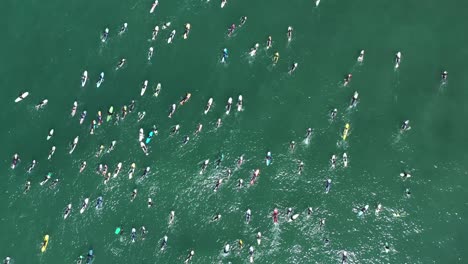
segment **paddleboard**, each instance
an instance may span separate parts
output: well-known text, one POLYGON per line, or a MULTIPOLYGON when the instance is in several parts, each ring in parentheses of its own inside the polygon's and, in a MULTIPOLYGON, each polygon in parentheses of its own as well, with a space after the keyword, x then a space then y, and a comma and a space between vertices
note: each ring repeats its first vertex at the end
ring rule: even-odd
POLYGON ((44 240, 43 244, 41 248, 41 252, 45 252, 47 248, 49 240, 49 235, 45 235, 44 238, 44 240))
POLYGON ((26 98, 29 94, 29 92, 25 92, 23 93, 18 97, 15 99, 15 103, 19 102, 26 98))
POLYGON ((90 198, 86 198, 84 201, 85 205, 80 209, 80 214, 82 214, 86 209, 88 205, 89 199, 90 198))
POLYGON ((152 4, 151 10, 150 8, 150 13, 153 13, 158 4, 158 0, 154 0, 156 1, 152 4))
POLYGON ((345 128, 343 132, 343 138, 342 136, 343 140, 347 140, 345 139, 347 138, 350 125, 348 123, 347 125, 346 123, 345 128))

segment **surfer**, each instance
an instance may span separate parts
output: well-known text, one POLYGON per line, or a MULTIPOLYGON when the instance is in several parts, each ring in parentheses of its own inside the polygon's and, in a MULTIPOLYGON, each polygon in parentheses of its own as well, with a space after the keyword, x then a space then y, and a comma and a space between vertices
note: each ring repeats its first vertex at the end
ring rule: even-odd
POLYGON ((83 111, 80 116, 80 120, 79 121, 80 125, 83 123, 85 118, 86 118, 87 112, 88 111, 83 111))
POLYGON ((189 136, 184 136, 183 142, 182 142, 184 145, 188 143, 190 139, 189 136))
POLYGON ((320 219, 319 224, 321 230, 324 226, 325 224, 325 218, 321 218, 323 219, 320 219))
POLYGON ((63 217, 65 219, 68 217, 71 212, 72 208, 72 204, 68 204, 66 208, 65 209, 63 217))
POLYGON ((304 164, 301 160, 299 163, 298 170, 298 174, 301 175, 304 167, 304 164))
POLYGON ((347 257, 348 259, 347 254, 346 250, 345 252, 344 250, 342 254, 342 258, 341 262, 342 264, 346 264, 347 262, 347 257))
POLYGON ((175 112, 176 108, 176 104, 172 104, 168 117, 171 118, 172 118, 172 116, 175 112))
POLYGON ((270 151, 268 151, 266 155, 266 165, 269 166, 272 162, 272 155, 270 151))
POLYGON ((59 183, 59 179, 54 179, 54 180, 49 186, 50 189, 54 189, 57 184, 59 183))
POLYGON ((101 125, 103 122, 102 114, 101 111, 98 111, 97 115, 98 125, 101 125))
POLYGON ((78 136, 76 137, 75 137, 71 145, 71 150, 70 148, 69 154, 72 154, 75 149, 77 145, 79 140, 79 136, 78 136))
POLYGON ((175 211, 171 211, 170 213, 169 220, 169 225, 170 225, 174 222, 175 218, 175 211))
POLYGON ((159 26, 155 26, 154 30, 153 28, 152 37, 153 42, 156 38, 158 34, 159 30, 159 26))
POLYGON ((15 153, 12 160, 11 168, 14 169, 15 169, 18 164, 20 161, 19 155, 15 153))
POLYGON ((261 244, 262 235, 261 232, 258 232, 256 236, 258 246, 259 245, 261 244))
POLYGON ((27 170, 27 173, 31 173, 31 172, 35 167, 37 163, 36 160, 33 160, 32 163, 27 170))
POLYGON ((218 158, 215 163, 216 163, 216 168, 218 168, 221 164, 221 163, 224 159, 224 154, 221 153, 219 157, 218 158))
POLYGON ((110 147, 108 148, 107 153, 109 153, 113 150, 114 150, 116 144, 116 140, 113 140, 111 143, 110 147))
POLYGON ((25 194, 29 191, 31 186, 31 182, 29 181, 27 181, 25 185, 25 187, 23 193, 25 194))
POLYGON ((279 52, 276 52, 273 57, 273 64, 276 64, 278 62, 279 58, 279 52))
POLYGON ((251 246, 249 248, 249 253, 250 263, 253 263, 253 260, 254 248, 255 247, 251 246))
POLYGON ((358 102, 358 97, 359 95, 357 91, 355 91, 351 100, 350 105, 349 107, 351 108, 356 106, 358 102))
POLYGON ((101 72, 98 80, 96 84, 96 87, 99 88, 104 81, 104 72, 101 72))
POLYGON ((167 242, 168 238, 166 234, 163 238, 161 245, 160 251, 161 249, 161 251, 164 250, 167 245, 167 242))
POLYGON ((309 141, 312 135, 313 130, 311 129, 313 128, 308 128, 306 134, 306 140, 309 141))
POLYGON ((348 160, 347 153, 343 153, 343 166, 346 168, 348 165, 348 160))
POLYGON ((224 248, 224 253, 227 254, 229 253, 230 249, 230 245, 228 244, 226 244, 224 248))
POLYGON ((259 47, 259 43, 257 43, 254 45, 255 46, 251 48, 249 53, 251 57, 255 56, 257 51, 259 47))
POLYGON ((222 217, 221 214, 219 214, 219 213, 215 215, 212 219, 212 221, 219 221, 221 218, 222 217))
POLYGON ((338 110, 336 108, 334 109, 330 112, 330 116, 331 120, 334 120, 336 118, 338 110))
POLYGON ((273 218, 273 222, 276 224, 278 221, 278 217, 279 213, 278 209, 275 208, 272 215, 273 218))
POLYGON ((226 48, 224 48, 222 52, 222 57, 221 62, 224 63, 225 63, 227 58, 228 58, 228 49, 226 48))
POLYGON ((349 74, 345 77, 344 82, 344 86, 347 86, 351 80, 352 78, 352 74, 349 74))
POLYGON ((200 122, 197 126, 197 128, 195 132, 195 134, 197 134, 201 132, 203 126, 200 122))
POLYGON ((399 67, 401 60, 401 52, 397 52, 395 56, 395 68, 399 68, 399 67))
POLYGON ((376 208, 375 210, 375 214, 379 214, 382 210, 382 205, 379 203, 376 208))
POLYGON ((55 146, 54 146, 53 145, 49 153, 48 157, 49 161, 55 152, 56 148, 55 146))
POLYGON ((148 61, 150 61, 153 55, 154 48, 152 47, 150 47, 148 51, 147 57, 148 61))
POLYGON ((150 171, 150 167, 146 167, 143 172, 141 176, 141 178, 143 178, 147 176, 150 171))
POLYGON ((238 112, 242 111, 243 102, 243 98, 242 95, 239 95, 238 97, 237 106, 237 110, 238 112))
POLYGON ((120 35, 126 32, 127 30, 127 26, 129 25, 125 22, 120 29, 119 34, 120 35))
POLYGON ((412 128, 409 126, 409 122, 411 121, 407 120, 405 121, 404 121, 401 127, 400 131, 402 132, 410 130, 412 128))
POLYGON ((114 178, 118 176, 119 172, 120 172, 122 167, 122 163, 120 161, 117 165, 116 169, 114 171, 113 176, 114 178))
POLYGON ((205 108, 204 113, 205 114, 207 114, 211 108, 213 102, 213 98, 209 98, 209 99, 205 108))
POLYGON ((260 171, 259 169, 256 169, 253 174, 251 179, 250 184, 253 185, 256 181, 257 177, 258 178, 260 171))
POLYGON ((129 113, 133 112, 133 111, 135 108, 135 100, 132 100, 130 104, 128 109, 129 113))
POLYGON ((227 102, 226 109, 226 114, 228 115, 230 113, 232 105, 232 97, 229 97, 227 102))
POLYGON ((180 126, 179 124, 175 125, 171 130, 171 135, 173 135, 179 132, 180 126))
POLYGON ((124 58, 122 58, 117 65, 116 70, 120 69, 125 65, 126 61, 126 59, 124 58))
POLYGON ((38 104, 35 106, 36 110, 40 110, 38 109, 42 108, 47 105, 48 101, 49 100, 45 99, 43 100, 38 104))
POLYGON ((185 25, 185 30, 183 36, 184 39, 187 39, 190 32, 191 25, 188 23, 185 25))
POLYGON ((77 101, 74 101, 71 113, 72 117, 74 117, 76 113, 78 104, 77 101))
POLYGON ((127 107, 125 104, 122 108, 122 113, 121 114, 123 120, 126 116, 127 114, 127 107))
POLYGON ((144 240, 146 236, 146 235, 148 232, 145 227, 146 226, 142 226, 141 229, 142 236, 142 240, 144 240))
POLYGON ((148 198, 148 200, 147 204, 148 208, 152 207, 153 206, 153 202, 151 198, 148 198))
POLYGON ((135 198, 136 198, 137 194, 137 189, 135 189, 132 191, 131 198, 132 203, 135 198))
POLYGON ((103 204, 103 200, 102 196, 99 196, 96 201, 96 204, 95 208, 98 209, 102 208, 103 204))
POLYGON ((137 122, 139 122, 145 117, 146 113, 145 111, 141 112, 138 112, 138 117, 137 122))
POLYGON ((238 158, 237 163, 237 167, 240 168, 244 161, 244 155, 242 155, 238 158))
POLYGON ((289 148, 292 153, 295 149, 296 145, 295 141, 291 141, 289 145, 289 148))
POLYGON ((134 163, 132 163, 130 168, 128 172, 129 178, 130 179, 132 179, 134 173, 136 168, 136 164, 134 163))
POLYGON ((11 259, 8 255, 4 260, 4 264, 10 264, 11 259))
POLYGON ((231 169, 227 169, 227 170, 226 174, 227 172, 227 178, 229 179, 232 174, 232 170, 231 169))
POLYGON ((167 44, 172 43, 173 38, 174 39, 176 32, 176 30, 172 30, 167 41, 169 43, 167 44))
POLYGON ((82 214, 87 208, 89 202, 89 198, 85 198, 82 204, 82 206, 80 210, 80 214, 82 214))
POLYGON ((333 154, 330 161, 331 165, 331 167, 333 170, 336 166, 336 162, 337 160, 336 155, 333 154))
POLYGON ((229 27, 228 32, 228 36, 230 37, 232 35, 236 28, 236 26, 237 25, 233 24, 229 27))
POLYGON ((243 186, 243 179, 239 179, 238 183, 237 187, 238 185, 238 188, 242 188, 243 186))
POLYGON ((308 207, 307 214, 309 216, 311 216, 313 212, 313 211, 312 207, 308 207))
POLYGON ((243 26, 247 20, 247 16, 243 16, 240 18, 240 22, 239 27, 243 26))
POLYGON ((327 179, 325 189, 325 193, 328 193, 330 191, 331 185, 331 179, 327 179))
POLYGON ((194 250, 191 250, 188 255, 184 262, 184 263, 188 263, 193 257, 195 253, 194 250))
POLYGON ((218 118, 216 122, 216 128, 219 128, 220 127, 222 122, 221 118, 218 118))
POLYGON ((247 224, 250 222, 251 218, 251 210, 249 209, 247 209, 245 217, 246 217, 246 220, 247 224))
POLYGON ((162 25, 162 29, 164 30, 168 28, 169 26, 170 28, 171 22, 166 22, 162 25))
POLYGON ((361 49, 360 54, 357 59, 358 62, 362 63, 364 59, 364 55, 365 53, 363 49, 362 51, 361 49))
POLYGON ((133 244, 136 240, 136 230, 137 229, 133 228, 131 230, 131 240, 133 244))
POLYGON ((287 32, 287 37, 289 42, 290 42, 292 38, 293 28, 290 26, 289 25, 287 32))
POLYGON ((287 73, 291 74, 295 71, 298 65, 298 63, 294 62, 291 66, 289 72, 287 73))
POLYGON ((81 78, 81 84, 83 88, 86 84, 88 77, 88 72, 85 70, 82 75, 81 78))
POLYGON ((191 93, 186 93, 186 94, 183 99, 179 102, 180 105, 184 105, 191 97, 191 93))
POLYGON ((106 27, 102 34, 101 39, 102 42, 106 42, 108 38, 109 34, 109 29, 107 28, 106 27))
POLYGON ((407 179, 411 177, 411 174, 406 171, 402 171, 404 172, 400 173, 400 176, 405 179, 407 179))
POLYGON ((216 186, 215 184, 214 192, 218 192, 217 191, 221 185, 223 180, 224 179, 220 178, 217 180, 216 186))
POLYGON ((148 149, 147 148, 144 142, 140 142, 140 146, 142 150, 145 154, 145 155, 149 155, 148 149))
POLYGON ((443 81, 446 81, 448 76, 448 72, 447 71, 443 71, 441 76, 443 81))
POLYGON ((266 44, 266 48, 268 49, 272 47, 272 37, 270 36, 268 36, 266 44))
POLYGON ((96 157, 97 157, 101 156, 105 148, 104 145, 100 145, 99 149, 96 155, 96 157))

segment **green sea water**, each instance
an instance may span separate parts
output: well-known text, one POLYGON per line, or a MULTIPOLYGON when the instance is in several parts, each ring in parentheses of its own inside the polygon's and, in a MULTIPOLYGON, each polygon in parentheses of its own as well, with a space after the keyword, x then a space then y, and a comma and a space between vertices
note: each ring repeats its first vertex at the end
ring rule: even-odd
POLYGON ((322 0, 318 7, 311 1, 250 1, 230 0, 222 10, 219 1, 189 0, 161 1, 154 14, 148 13, 153 1, 68 1, 6 0, 0 10, 3 26, 0 71, 0 148, 2 180, 0 194, 0 257, 11 256, 14 263, 72 263, 92 247, 95 254, 94 263, 182 263, 190 250, 195 250, 192 263, 248 263, 248 246, 255 246, 254 263, 340 263, 343 250, 348 251, 350 263, 467 263, 467 155, 465 149, 468 109, 464 104, 468 98, 466 15, 467 3, 456 1, 352 1, 322 0), (136 99, 136 110, 119 123, 104 122, 93 136, 89 134, 90 123, 100 109, 105 114, 111 105, 120 115, 120 108, 136 99), (138 129, 148 132, 154 124, 160 132, 148 145, 151 155, 145 156, 138 144, 138 129), (105 184, 95 171, 99 163, 107 164, 112 172, 119 161, 123 163, 122 173, 105 184), (240 93, 244 99, 244 110, 226 115, 224 107, 228 98, 233 97, 235 103, 240 93), (170 105, 179 101, 188 91, 193 95, 190 101, 177 109, 171 120, 167 117, 170 105), (38 184, 49 171, 61 182, 53 189, 38 184), (233 23, 239 24, 240 16, 248 16, 248 21, 229 38, 226 29, 233 23), (148 232, 144 241, 139 230, 135 244, 130 241, 130 229, 145 226, 148 232), (100 157, 95 156, 101 144, 107 146, 117 140, 115 150, 100 157), (153 28, 169 21, 170 29, 160 30, 156 41, 150 41, 153 28), (295 222, 288 222, 285 215, 288 206, 301 215, 295 222), (347 108, 354 91, 360 92, 357 108, 347 108), (253 170, 259 168, 262 172, 254 186, 248 186, 253 170), (274 225, 270 215, 275 207, 281 211, 279 225, 274 225), (406 118, 410 120, 412 129, 401 135, 399 127, 406 118), (22 160, 16 169, 10 169, 11 157, 17 152, 22 160), (46 253, 39 252, 44 234, 51 235, 46 253), (13 101, 21 91, 30 91, 29 97, 16 105, 13 101), (395 71, 393 59, 397 51, 402 51, 401 67, 395 71), (79 78, 85 69, 89 74, 88 84, 82 89, 79 78), (352 125, 347 141, 340 138, 345 123, 352 125), (111 30, 107 43, 100 42, 100 35, 106 26, 111 30), (134 161, 137 166, 135 178, 128 180, 127 171, 134 161), (79 209, 85 197, 90 197, 90 207, 81 215, 79 209), (210 96, 215 100, 211 111, 205 116, 203 110, 210 96), (70 202, 74 208, 68 219, 63 220, 63 210, 70 202), (230 49, 227 64, 220 63, 222 48, 230 49), (185 22, 193 27, 187 40, 182 38, 185 22), (273 163, 267 167, 264 161, 266 151, 273 152, 273 163), (370 211, 360 218, 355 212, 367 203, 370 211), (330 168, 330 157, 334 154, 340 158, 336 169, 330 168), (208 170, 200 176, 200 163, 210 158, 208 170), (98 195, 104 198, 104 206, 100 211, 94 208, 98 195), (105 81, 99 89, 95 85, 100 72, 105 72, 105 81), (30 175, 25 171, 33 158, 39 162, 30 175), (43 99, 50 100, 45 108, 38 111, 33 107, 43 99), (307 127, 315 128, 310 142, 304 142, 307 127), (77 135, 81 140, 71 156, 70 144, 77 135), (248 53, 257 41, 261 46, 253 59, 248 53), (127 58, 126 66, 116 72, 115 67, 120 58, 127 58), (348 72, 354 74, 351 83, 344 88, 343 79, 348 72), (294 27, 292 42, 286 41, 287 26, 294 27), (143 98, 139 94, 144 79, 150 82, 143 98), (221 152, 226 156, 218 169, 213 164, 221 152), (178 33, 170 46, 166 40, 173 28, 178 33), (449 71, 448 83, 440 83, 440 72, 449 71), (168 245, 165 251, 160 250, 161 238, 168 235, 168 245), (349 166, 343 169, 341 157, 344 152, 348 154, 349 166), (76 117, 69 115, 75 99, 79 105, 76 117), (412 178, 404 180, 398 175, 405 169, 411 172, 412 178), (212 190, 220 176, 225 179, 218 192, 212 190), (157 82, 163 86, 159 97, 152 96, 157 82), (279 64, 272 66, 272 57, 275 51, 280 53, 279 64), (332 189, 325 195, 325 179, 332 179, 332 189), (120 36, 116 33, 125 21, 129 30, 120 36), (273 47, 267 50, 264 45, 269 34, 273 39, 273 47), (146 58, 150 45, 156 50, 150 63, 146 58), (180 133, 170 136, 170 128, 180 123, 180 133), (243 154, 246 160, 241 168, 236 168, 237 158, 243 154), (82 110, 89 112, 84 124, 78 124, 82 110), (293 61, 300 64, 291 76, 287 73, 293 61), (251 223, 245 223, 245 210, 252 209, 251 223), (50 161, 46 157, 54 144, 58 149, 50 161), (365 61, 358 65, 356 58, 364 48, 365 61), (146 179, 139 177, 146 166, 152 167, 146 179), (338 108, 337 119, 330 121, 329 111, 338 108), (299 160, 305 163, 303 174, 296 173, 299 160), (288 150, 291 139, 298 143, 293 154, 288 150), (145 119, 137 123, 137 112, 146 111, 145 119), (202 133, 193 135, 198 123, 204 124, 202 133), (31 181, 31 190, 23 195, 24 183, 31 181), (170 211, 175 211, 175 223, 168 225, 170 211), (79 167, 84 159, 89 165, 80 175, 79 167), (118 225, 124 229, 123 236, 113 234, 118 225), (221 250, 229 242, 232 251, 226 255, 221 250), (53 127, 56 134, 47 142, 47 133, 53 127), (223 216, 219 222, 210 221, 217 212, 223 216), (255 235, 262 231, 262 243, 258 246, 255 235), (181 145, 185 134, 191 137, 189 144, 181 145), (383 211, 375 215, 377 203, 382 203, 383 211), (139 195, 131 202, 131 192, 136 188, 139 195), (244 179, 244 189, 237 188, 238 179, 244 179), (147 207, 148 196, 155 202, 152 208, 147 207), (238 239, 245 241, 243 250, 237 246, 238 239), (230 178, 225 177, 228 167, 234 171, 230 178), (222 126, 216 129, 217 118, 222 118, 222 126), (320 228, 319 219, 327 219, 324 227, 320 228), (312 207, 314 212, 308 218, 307 207, 312 207), (404 195, 410 188, 411 198, 404 195), (385 242, 391 249, 384 251, 385 242))

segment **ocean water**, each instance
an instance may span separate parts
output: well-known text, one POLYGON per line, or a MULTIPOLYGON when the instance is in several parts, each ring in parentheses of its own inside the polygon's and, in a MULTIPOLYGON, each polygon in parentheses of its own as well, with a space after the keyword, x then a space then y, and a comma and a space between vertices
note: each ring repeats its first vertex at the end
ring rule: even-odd
POLYGON ((94 263, 182 263, 190 250, 195 250, 192 263, 249 263, 248 247, 255 246, 254 263, 341 263, 342 251, 348 251, 348 263, 466 263, 468 157, 465 151, 468 109, 465 105, 467 98, 467 38, 464 29, 467 3, 452 1, 350 1, 322 0, 318 8, 313 1, 229 1, 222 10, 219 1, 191 0, 161 1, 153 14, 148 13, 153 1, 7 1, 0 10, 4 23, 1 43, 0 86, 0 143, 1 257, 11 256, 13 263, 74 263, 92 247, 95 254, 94 263), (160 131, 148 146, 150 154, 145 156, 138 144, 139 128, 149 133, 154 124, 160 131), (106 184, 96 170, 98 164, 107 164, 112 172, 120 161, 123 165, 122 172, 106 184), (114 118, 98 127, 93 135, 89 135, 90 123, 101 110, 105 120, 109 106, 114 106, 114 118), (240 93, 244 99, 243 111, 225 114, 225 103, 230 96, 235 104, 240 93), (116 124, 115 115, 132 100, 136 101, 136 110, 116 124), (167 117, 171 105, 178 102, 188 92, 192 94, 190 101, 178 107, 172 119, 167 117), (55 188, 38 184, 49 171, 60 180, 55 188), (229 38, 226 31, 232 23, 239 24, 240 16, 248 16, 248 21, 229 38), (114 151, 95 157, 100 145, 109 146, 113 140, 118 141, 114 151), (151 41, 152 29, 170 21, 171 27, 160 30, 156 41, 151 41), (288 206, 301 216, 296 220, 288 223, 286 213, 288 206), (51 235, 46 253, 39 252, 44 234, 51 235), (21 162, 13 171, 9 166, 14 153, 20 154, 21 162), (85 69, 89 74, 89 83, 82 89, 79 79, 85 69), (346 122, 352 126, 347 141, 340 139, 346 122), (252 174, 257 167, 262 172, 254 185, 248 185, 252 174), (90 205, 82 215, 78 211, 85 197, 90 197, 90 205), (108 26, 111 35, 106 43, 100 42, 100 34, 108 26), (360 92, 356 108, 348 107, 354 91, 360 92), (279 224, 274 225, 271 216, 274 207, 280 210, 279 224), (31 94, 19 104, 13 102, 22 90, 31 94), (412 130, 400 133, 401 123, 409 118, 412 130), (186 41, 182 37, 185 23, 191 23, 191 33, 186 41), (230 50, 227 64, 220 63, 222 48, 230 50), (402 52, 401 67, 394 69, 394 55, 402 52), (273 153, 273 163, 267 167, 264 160, 267 150, 273 153), (215 99, 211 111, 205 115, 203 111, 209 98, 215 99), (134 178, 129 180, 127 172, 133 162, 137 165, 134 178), (64 208, 70 203, 74 206, 68 219, 63 219, 64 208), (256 42, 261 45, 254 58, 247 54, 256 42), (105 80, 99 89, 95 84, 100 72, 105 72, 105 80), (150 81, 146 94, 140 97, 140 89, 144 80, 150 81), (39 163, 30 174, 25 171, 33 158, 39 163), (201 163, 210 158, 210 163, 205 173, 199 174, 201 163), (49 99, 48 105, 37 111, 34 106, 43 99, 49 99), (121 58, 127 58, 126 66, 116 72, 115 67, 121 58), (97 196, 104 198, 103 209, 95 210, 97 196), (159 250, 164 235, 169 236, 166 251, 159 250), (304 140, 308 126, 315 129, 310 141, 304 140), (343 86, 343 77, 349 73, 354 75, 349 85, 343 86), (77 135, 80 142, 70 155, 70 144, 77 135), (346 151, 350 165, 344 169, 341 156, 346 151), (356 212, 367 204, 370 210, 359 218, 356 212), (139 231, 133 244, 129 234, 133 226, 139 231), (173 28, 177 33, 172 45, 166 41, 173 28), (355 60, 364 48, 366 57, 361 65, 355 60), (440 72, 449 71, 448 82, 440 82, 440 72), (246 209, 252 209, 251 223, 244 222, 246 209), (158 82, 163 88, 158 98, 152 95, 158 82), (83 125, 79 125, 79 116, 85 109, 88 113, 83 125), (335 170, 330 165, 331 155, 337 155, 338 161, 335 170), (219 177, 224 179, 218 192, 212 191, 219 177), (285 36, 289 25, 294 29, 291 42, 285 36), (77 113, 73 118, 70 113, 75 99, 78 103, 77 113), (121 35, 116 34, 125 21, 129 30, 121 35), (398 175, 405 169, 413 176, 405 180, 398 175), (287 74, 292 62, 299 63, 296 72, 287 74), (272 36, 273 48, 265 49, 267 36, 272 36), (272 59, 274 52, 280 52, 279 62, 273 66, 272 59), (326 179, 332 179, 331 192, 325 193, 326 179), (148 63, 147 52, 151 45, 156 51, 148 63), (332 121, 329 114, 333 108, 338 108, 338 116, 332 121), (52 146, 58 147, 51 160, 46 159, 52 146), (303 174, 297 174, 299 160, 305 163, 303 174), (217 169, 214 162, 222 152, 224 159, 217 169), (171 136, 170 129, 178 124, 181 132, 171 136), (291 139, 297 142, 295 152, 288 151, 291 139), (235 163, 242 154, 246 159, 239 169, 235 163), (136 113, 144 111, 147 115, 138 123, 136 113), (84 173, 79 173, 81 161, 88 161, 84 173), (175 222, 168 224, 170 211, 175 211, 175 222), (31 190, 24 195, 24 184, 30 180, 31 190), (122 236, 113 234, 117 226, 124 228, 122 236), (148 176, 140 177, 146 166, 152 168, 148 176), (145 226, 149 233, 142 239, 140 226, 145 226), (223 246, 231 244, 231 253, 223 254, 223 246), (56 134, 47 142, 46 137, 52 127, 56 134), (194 135, 198 123, 204 124, 202 132, 194 135), (264 236, 259 246, 256 241, 257 231, 264 236), (138 189, 138 196, 131 202, 132 189, 138 189), (376 215, 375 208, 380 202, 384 209, 376 215), (155 202, 152 208, 147 207, 148 196, 155 202), (223 215, 220 221, 211 221, 217 213, 223 215), (188 144, 182 145, 184 135, 191 137, 188 144), (237 188, 239 179, 244 179, 244 188, 237 188), (307 207, 313 207, 313 215, 307 216, 307 207), (217 118, 222 118, 222 125, 216 129, 217 118), (237 245, 240 238, 245 243, 242 249, 237 245), (226 169, 234 171, 228 179, 226 169))

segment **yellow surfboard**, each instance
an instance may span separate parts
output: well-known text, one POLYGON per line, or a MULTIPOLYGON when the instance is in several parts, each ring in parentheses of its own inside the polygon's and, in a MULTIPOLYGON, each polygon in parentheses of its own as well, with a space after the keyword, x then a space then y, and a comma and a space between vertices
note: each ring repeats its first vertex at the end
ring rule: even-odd
POLYGON ((41 248, 41 252, 45 252, 47 248, 49 240, 49 235, 45 235, 44 238, 43 244, 41 248))
POLYGON ((347 135, 348 137, 348 132, 350 127, 351 126, 347 123, 345 126, 342 137, 344 141, 345 139, 346 141, 347 135))

